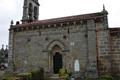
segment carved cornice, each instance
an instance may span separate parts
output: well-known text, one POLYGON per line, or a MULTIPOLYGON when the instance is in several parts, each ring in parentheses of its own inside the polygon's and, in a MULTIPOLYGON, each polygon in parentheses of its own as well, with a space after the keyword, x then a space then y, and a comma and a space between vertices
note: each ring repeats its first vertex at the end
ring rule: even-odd
POLYGON ((92 20, 98 21, 102 20, 103 16, 104 15, 100 12, 98 13, 86 14, 82 15, 72 16, 59 18, 51 19, 43 20, 35 21, 28 23, 13 25, 11 26, 10 30, 19 31, 32 30, 41 29, 48 28, 63 27, 69 26, 73 25, 74 27, 74 25, 87 24, 87 20, 94 19, 92 20))

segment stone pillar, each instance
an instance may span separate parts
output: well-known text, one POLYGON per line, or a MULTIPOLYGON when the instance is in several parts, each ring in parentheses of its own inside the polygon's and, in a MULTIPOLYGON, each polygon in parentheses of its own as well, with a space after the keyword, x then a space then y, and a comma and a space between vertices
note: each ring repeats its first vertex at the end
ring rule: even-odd
POLYGON ((96 24, 97 32, 97 40, 98 54, 98 65, 99 73, 98 71, 99 75, 107 73, 111 72, 110 71, 110 65, 109 65, 111 61, 109 59, 110 54, 109 53, 110 49, 109 48, 110 44, 109 46, 109 34, 108 25, 106 20, 105 19, 103 23, 100 23, 100 22, 96 24), (104 67, 106 68, 106 72, 104 69, 101 68, 104 67), (107 65, 102 65, 105 64, 107 65))
POLYGON ((66 63, 66 53, 65 52, 61 52, 62 56, 62 60, 63 64, 62 66, 63 68, 67 68, 66 63))
POLYGON ((13 72, 14 64, 13 55, 14 49, 14 45, 13 47, 14 43, 14 30, 11 30, 10 28, 9 35, 9 46, 8 59, 8 68, 9 66, 8 71, 13 72))
POLYGON ((27 14, 28 10, 28 7, 26 6, 22 7, 24 8, 23 11, 23 15, 22 20, 28 20, 28 12, 27 14))
POLYGON ((50 73, 51 70, 51 52, 49 50, 48 55, 48 67, 50 73))
POLYGON ((87 31, 88 35, 88 56, 87 54, 88 59, 88 63, 87 72, 86 76, 89 77, 94 78, 98 77, 97 68, 97 59, 96 46, 96 36, 95 25, 94 20, 88 20, 87 23, 87 27, 88 31, 87 29, 88 33, 87 31))

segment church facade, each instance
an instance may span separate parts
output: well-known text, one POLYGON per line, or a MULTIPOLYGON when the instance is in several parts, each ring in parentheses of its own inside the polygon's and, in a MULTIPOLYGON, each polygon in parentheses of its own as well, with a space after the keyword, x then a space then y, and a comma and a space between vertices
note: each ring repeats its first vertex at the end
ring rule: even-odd
POLYGON ((37 70, 39 67, 43 67, 45 71, 54 74, 58 74, 60 68, 65 68, 69 70, 74 73, 75 71, 75 62, 77 61, 79 64, 79 73, 90 77, 97 77, 98 75, 112 73, 119 74, 120 70, 120 62, 119 64, 120 56, 120 51, 118 43, 120 43, 120 29, 114 28, 112 28, 112 29, 108 27, 108 21, 107 17, 108 13, 105 9, 105 7, 102 8, 104 9, 100 12, 88 14, 79 15, 64 17, 51 19, 43 20, 38 20, 39 12, 39 4, 38 0, 24 0, 23 15, 22 19, 22 23, 21 25, 18 21, 14 26, 12 22, 11 23, 9 31, 9 67, 12 71, 21 72, 28 72, 33 70, 37 70))

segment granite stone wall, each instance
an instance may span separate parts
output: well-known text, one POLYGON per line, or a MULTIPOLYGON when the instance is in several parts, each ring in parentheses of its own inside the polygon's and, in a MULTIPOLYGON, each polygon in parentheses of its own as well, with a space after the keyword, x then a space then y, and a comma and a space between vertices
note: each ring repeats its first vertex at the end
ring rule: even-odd
POLYGON ((117 29, 110 29, 110 50, 111 62, 112 68, 111 66, 111 71, 113 75, 118 74, 116 75, 120 75, 120 31, 117 27, 117 29))
MULTIPOLYGON (((48 72, 53 73, 53 58, 55 51, 59 51, 62 56, 63 62, 63 67, 68 69, 72 72, 73 72, 76 70, 74 69, 75 65, 75 61, 78 59, 80 67, 79 65, 80 74, 85 76, 92 77, 98 77, 98 64, 99 66, 98 61, 102 60, 101 57, 102 56, 106 56, 109 52, 109 42, 108 40, 109 36, 109 32, 106 27, 105 29, 103 23, 104 22, 97 21, 93 19, 89 19, 91 20, 82 20, 74 24, 70 25, 70 24, 59 26, 52 25, 48 25, 48 27, 45 27, 43 24, 44 28, 34 29, 35 26, 31 26, 31 28, 29 29, 24 30, 24 28, 19 31, 18 29, 14 30, 10 29, 10 35, 9 46, 10 44, 9 58, 11 62, 14 66, 10 65, 13 67, 11 68, 16 70, 16 72, 24 72, 29 71, 36 70, 40 67, 43 67, 47 73, 48 72), (56 50, 52 49, 56 46, 57 46, 61 49, 56 50)), ((36 28, 39 27, 41 26, 37 26, 36 28)))

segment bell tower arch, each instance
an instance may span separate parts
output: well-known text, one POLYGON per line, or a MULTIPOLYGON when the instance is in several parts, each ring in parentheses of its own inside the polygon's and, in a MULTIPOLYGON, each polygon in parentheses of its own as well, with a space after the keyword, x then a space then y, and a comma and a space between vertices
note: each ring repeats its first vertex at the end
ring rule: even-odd
POLYGON ((32 22, 34 20, 38 20, 39 16, 39 8, 40 4, 39 4, 38 0, 24 0, 23 8, 23 12, 22 23, 32 22))

